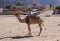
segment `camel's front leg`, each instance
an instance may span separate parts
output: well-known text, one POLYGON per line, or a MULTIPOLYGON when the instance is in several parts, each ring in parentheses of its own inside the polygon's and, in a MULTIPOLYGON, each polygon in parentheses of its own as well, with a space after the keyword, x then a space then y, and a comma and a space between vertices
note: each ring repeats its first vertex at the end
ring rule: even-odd
POLYGON ((31 36, 31 31, 30 24, 27 24, 28 28, 28 34, 26 35, 31 36))

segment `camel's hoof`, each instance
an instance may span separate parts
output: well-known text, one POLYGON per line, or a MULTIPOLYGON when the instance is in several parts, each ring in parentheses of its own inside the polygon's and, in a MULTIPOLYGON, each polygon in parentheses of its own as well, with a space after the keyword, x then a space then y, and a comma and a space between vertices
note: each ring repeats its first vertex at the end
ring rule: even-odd
POLYGON ((28 33, 27 36, 32 36, 32 35, 28 33))

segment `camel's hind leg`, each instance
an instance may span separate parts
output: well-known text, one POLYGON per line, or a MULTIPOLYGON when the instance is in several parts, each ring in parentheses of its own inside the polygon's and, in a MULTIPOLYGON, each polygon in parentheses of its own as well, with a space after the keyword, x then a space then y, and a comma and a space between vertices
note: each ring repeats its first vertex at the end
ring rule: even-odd
POLYGON ((28 28, 28 34, 26 35, 31 36, 31 31, 30 24, 27 24, 28 28))
POLYGON ((40 31, 38 35, 39 37, 42 31, 42 28, 41 23, 38 23, 40 30, 40 31))

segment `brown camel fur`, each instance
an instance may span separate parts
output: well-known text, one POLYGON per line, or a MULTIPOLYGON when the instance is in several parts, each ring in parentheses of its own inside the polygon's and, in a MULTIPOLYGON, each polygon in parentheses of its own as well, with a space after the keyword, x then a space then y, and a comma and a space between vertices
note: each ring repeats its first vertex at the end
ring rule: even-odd
POLYGON ((42 26, 41 25, 43 21, 43 20, 36 16, 29 15, 24 18, 26 19, 21 19, 19 14, 15 14, 15 15, 19 22, 24 23, 26 23, 28 27, 28 35, 31 36, 31 32, 30 25, 32 24, 36 24, 37 22, 40 28, 40 31, 38 35, 39 37, 42 31, 42 26))

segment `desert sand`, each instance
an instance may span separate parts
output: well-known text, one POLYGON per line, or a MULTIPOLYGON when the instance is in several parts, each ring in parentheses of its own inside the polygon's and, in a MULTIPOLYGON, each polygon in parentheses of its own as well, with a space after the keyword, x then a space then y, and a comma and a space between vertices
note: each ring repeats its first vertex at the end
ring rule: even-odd
POLYGON ((16 18, 15 16, 11 15, 0 15, 0 41, 60 41, 60 17, 42 17, 40 18, 44 20, 44 23, 43 21, 44 26, 42 26, 43 29, 41 35, 38 37, 39 36, 35 36, 39 33, 39 28, 38 24, 37 24, 32 25, 34 24, 31 25, 32 35, 35 37, 22 38, 16 39, 18 38, 14 39, 8 37, 22 36, 25 36, 27 34, 28 30, 27 31, 28 28, 26 24, 27 23, 19 23, 19 22, 16 18))

